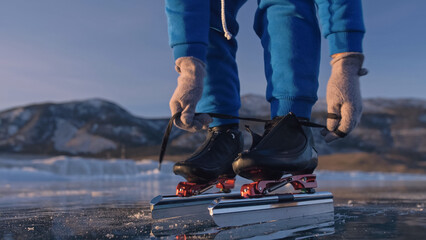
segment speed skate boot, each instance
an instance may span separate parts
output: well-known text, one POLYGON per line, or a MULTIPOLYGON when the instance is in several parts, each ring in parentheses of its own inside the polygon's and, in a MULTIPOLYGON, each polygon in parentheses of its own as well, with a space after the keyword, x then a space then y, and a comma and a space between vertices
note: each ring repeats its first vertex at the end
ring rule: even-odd
POLYGON ((298 119, 294 114, 290 113, 282 117, 277 117, 265 125, 265 131, 262 137, 252 132, 254 142, 250 150, 242 152, 233 163, 233 169, 235 173, 243 177, 258 183, 262 181, 268 182, 269 186, 280 183, 291 183, 295 189, 303 189, 307 186, 311 189, 316 187, 315 175, 312 174, 318 163, 317 151, 314 147, 314 141, 311 129, 303 123, 309 121, 298 119), (290 182, 297 178, 296 176, 304 176, 300 179, 307 181, 312 184, 303 185, 303 181, 290 182), (294 177, 288 179, 280 178, 286 174, 290 174, 294 177), (303 186, 297 186, 300 182, 303 186))
POLYGON ((230 191, 234 186, 234 182, 235 174, 232 168, 232 163, 242 150, 243 144, 242 134, 238 129, 238 124, 232 124, 209 128, 205 142, 186 160, 176 163, 173 168, 175 174, 183 177, 188 181, 179 183, 177 190, 177 195, 182 196, 189 196, 198 194, 206 188, 209 188, 214 185, 223 191, 230 191))

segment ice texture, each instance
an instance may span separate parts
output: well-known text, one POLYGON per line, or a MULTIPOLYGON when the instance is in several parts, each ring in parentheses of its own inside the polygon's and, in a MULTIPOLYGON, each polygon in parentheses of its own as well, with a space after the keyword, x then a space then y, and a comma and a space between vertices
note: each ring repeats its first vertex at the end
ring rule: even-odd
MULTIPOLYGON (((60 156, 55 157, 24 160, 17 160, 4 158, 0 158, 0 181, 12 181, 62 180, 116 179, 118 178, 131 179, 140 179, 154 177, 179 179, 172 172, 173 162, 167 161, 163 163, 161 171, 158 170, 158 162, 153 160, 108 159, 98 159, 78 157, 60 156)), ((371 172, 349 171, 342 172, 321 170, 314 172, 317 174, 319 181, 341 181, 345 180, 350 181, 394 181, 426 181, 426 175, 418 174, 389 173, 371 172)))

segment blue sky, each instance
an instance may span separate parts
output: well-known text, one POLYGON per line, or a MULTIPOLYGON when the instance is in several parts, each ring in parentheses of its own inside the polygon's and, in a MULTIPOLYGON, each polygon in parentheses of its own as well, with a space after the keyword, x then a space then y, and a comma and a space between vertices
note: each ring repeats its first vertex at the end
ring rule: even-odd
MULTIPOLYGON (((166 19, 164 11, 164 0, 75 0, 71 1, 53 0, 24 1, 20 0, 3 0, 0 9, 0 110, 21 105, 51 101, 56 102, 94 98, 104 98, 117 103, 136 115, 147 117, 163 117, 169 115, 168 102, 176 85, 176 74, 173 67, 172 52, 168 45, 166 19)), ((367 32, 364 43, 364 50, 366 57, 365 67, 371 71, 368 76, 362 78, 362 92, 364 98, 379 97, 395 98, 406 97, 426 98, 426 16, 424 12, 426 1, 363 0, 364 15, 367 32)), ((262 50, 258 39, 251 28, 257 1, 250 0, 239 12, 240 32, 237 38, 239 42, 239 51, 237 57, 241 82, 241 94, 250 93, 264 94, 266 85, 263 72, 262 50)), ((326 84, 330 71, 327 42, 323 40, 319 96, 324 98, 326 84)))

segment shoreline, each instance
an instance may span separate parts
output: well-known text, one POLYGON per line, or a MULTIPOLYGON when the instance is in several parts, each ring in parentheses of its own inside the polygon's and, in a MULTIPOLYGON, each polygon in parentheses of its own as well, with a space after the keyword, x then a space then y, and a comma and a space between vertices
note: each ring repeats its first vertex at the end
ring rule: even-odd
MULTIPOLYGON (((390 162, 385 157, 372 153, 359 152, 357 153, 337 153, 329 155, 319 155, 319 164, 316 170, 324 171, 343 172, 356 172, 356 171, 368 173, 393 173, 416 174, 426 174, 426 162, 418 161, 414 163, 412 162, 408 162, 404 163, 403 161, 390 162)), ((39 160, 53 158, 57 158, 58 156, 62 156, 71 158, 96 159, 101 161, 104 160, 115 160, 121 158, 109 158, 111 159, 102 158, 78 156, 54 155, 31 154, 13 153, 0 153, 0 159, 9 160, 39 160)), ((190 154, 184 154, 180 155, 165 155, 165 161, 176 162, 187 158, 190 154)), ((133 160, 137 162, 144 160, 151 160, 155 163, 159 157, 155 155, 150 155, 137 158, 127 158, 127 160, 133 160)))

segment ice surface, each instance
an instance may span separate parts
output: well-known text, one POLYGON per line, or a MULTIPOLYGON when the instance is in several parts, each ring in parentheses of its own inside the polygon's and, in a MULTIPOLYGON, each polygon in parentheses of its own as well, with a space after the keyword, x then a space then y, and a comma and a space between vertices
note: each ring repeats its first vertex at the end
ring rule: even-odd
MULTIPOLYGON (((158 162, 153 160, 141 160, 137 161, 128 159, 98 159, 78 157, 58 156, 56 157, 25 160, 17 160, 4 158, 0 158, 0 181, 36 181, 79 180, 102 179, 133 179, 156 178, 174 178, 175 176, 172 172, 172 168, 173 162, 167 161, 163 163, 161 173, 158 169, 158 162)), ((426 175, 417 174, 388 173, 351 171, 347 172, 327 171, 316 171, 319 181, 355 181, 359 182, 366 181, 426 181, 426 175)))
POLYGON ((11 159, 7 157, 0 157, 0 208, 18 208, 35 207, 39 208, 54 207, 80 207, 117 202, 137 202, 142 200, 147 202, 156 195, 167 193, 173 193, 177 182, 182 181, 183 178, 173 175, 171 162, 164 162, 161 173, 158 169, 158 162, 151 160, 143 160, 137 161, 126 159, 112 159, 108 160, 76 157, 59 156, 50 158, 18 159, 11 159))
MULTIPOLYGON (((167 161, 163 163, 161 171, 158 170, 158 162, 153 160, 147 160, 113 159, 109 160, 78 157, 58 156, 47 158, 19 159, 12 159, 5 157, 0 157, 0 207, 21 205, 40 206, 57 200, 62 204, 76 204, 80 206, 118 201, 128 202, 142 200, 147 201, 157 195, 164 194, 173 194, 177 183, 184 180, 182 177, 174 175, 172 171, 173 162, 167 161)), ((329 190, 338 187, 375 187, 391 186, 412 181, 419 182, 426 182, 426 175, 391 173, 343 172, 325 171, 317 171, 318 181, 321 190, 329 190)), ((249 181, 238 177, 236 183, 236 189, 249 181)))
MULTIPOLYGON (((13 159, 6 156, 0 156, 0 239, 86 239, 90 238, 106 239, 110 238, 151 239, 155 236, 164 239, 178 239, 186 233, 200 239, 210 238, 221 239, 239 239, 251 230, 254 238, 281 238, 278 236, 290 236, 286 228, 269 231, 262 225, 252 225, 247 228, 236 228, 218 229, 196 219, 164 221, 152 221, 148 202, 155 196, 161 194, 173 194, 177 183, 184 179, 172 174, 173 162, 166 161, 159 172, 157 161, 120 159, 111 160, 61 156, 46 158, 13 159)), ((308 226, 312 229, 290 234, 303 238, 329 235, 326 239, 342 239, 346 238, 359 239, 373 238, 386 239, 399 236, 403 239, 424 239, 424 225, 426 218, 424 210, 426 195, 424 184, 426 175, 389 173, 345 172, 317 171, 320 189, 333 192, 335 203, 335 227, 308 226)), ((245 181, 239 177, 236 189, 245 181)))
POLYGON ((172 165, 171 161, 163 163, 161 173, 158 169, 158 162, 151 160, 143 160, 137 161, 126 159, 116 159, 106 160, 77 157, 59 156, 50 158, 27 160, 17 160, 0 158, 0 181, 10 182, 19 181, 46 181, 69 180, 112 179, 136 179, 170 177, 175 177, 171 171, 172 165))

